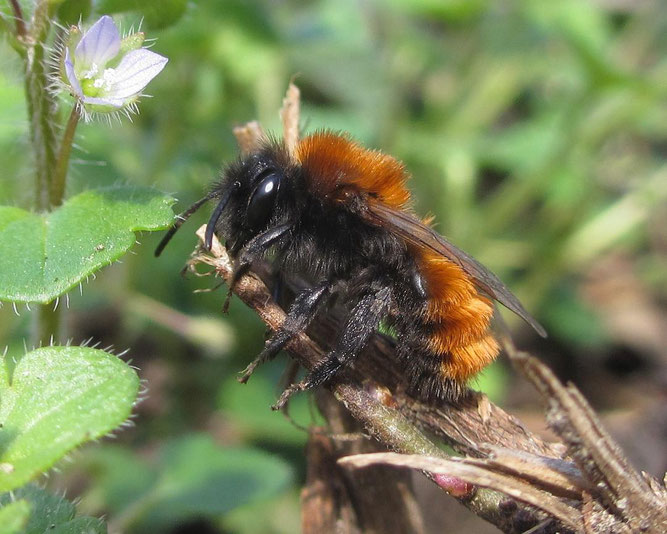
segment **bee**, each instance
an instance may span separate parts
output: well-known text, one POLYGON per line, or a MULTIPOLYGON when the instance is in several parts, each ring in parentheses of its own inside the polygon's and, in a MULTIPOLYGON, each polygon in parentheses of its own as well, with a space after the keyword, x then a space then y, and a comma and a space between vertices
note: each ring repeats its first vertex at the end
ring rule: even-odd
POLYGON ((460 401, 467 391, 466 383, 498 356, 499 346, 490 329, 495 300, 522 318, 542 336, 547 336, 541 325, 527 313, 519 301, 492 272, 433 230, 428 221, 419 219, 411 210, 407 171, 400 161, 382 152, 363 147, 346 134, 320 130, 300 140, 292 152, 281 141, 266 141, 262 147, 230 164, 208 194, 184 212, 157 247, 157 256, 184 220, 211 199, 218 200, 206 227, 204 247, 210 249, 214 233, 227 241, 227 248, 236 265, 230 286, 257 261, 270 258, 278 272, 296 275, 308 281, 308 286, 294 297, 282 326, 273 333, 250 368, 275 356, 294 336, 306 330, 317 313, 336 297, 348 313, 341 331, 327 356, 305 377, 302 390, 324 384, 358 356, 382 321, 395 332, 397 358, 406 379, 409 393, 425 401, 460 401))

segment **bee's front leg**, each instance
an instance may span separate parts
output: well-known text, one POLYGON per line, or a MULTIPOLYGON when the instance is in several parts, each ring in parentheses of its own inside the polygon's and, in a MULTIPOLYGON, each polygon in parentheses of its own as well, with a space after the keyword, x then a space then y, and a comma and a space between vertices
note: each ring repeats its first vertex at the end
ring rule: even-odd
POLYGON ((305 331, 315 316, 319 307, 331 293, 333 283, 327 282, 312 288, 304 290, 296 296, 282 325, 270 338, 262 351, 244 371, 239 381, 245 384, 257 366, 276 356, 293 337, 305 331))
POLYGON ((230 299, 234 288, 239 279, 248 271, 254 261, 260 259, 268 249, 275 245, 279 244, 280 240, 287 235, 292 228, 292 224, 281 224, 268 229, 255 236, 246 243, 240 250, 234 259, 234 269, 228 284, 228 294, 222 309, 225 314, 228 311, 230 299))

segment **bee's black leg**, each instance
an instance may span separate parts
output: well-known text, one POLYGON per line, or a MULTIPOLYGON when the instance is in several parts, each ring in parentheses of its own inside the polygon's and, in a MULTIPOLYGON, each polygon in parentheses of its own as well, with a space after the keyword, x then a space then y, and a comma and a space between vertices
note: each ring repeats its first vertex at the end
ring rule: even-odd
POLYGON ((229 285, 231 291, 238 280, 249 268, 254 260, 259 258, 269 248, 274 245, 292 228, 292 224, 280 224, 261 233, 252 238, 240 251, 235 259, 235 267, 229 285))
POLYGON ((286 311, 287 307, 286 301, 289 296, 294 296, 296 291, 291 292, 287 291, 288 285, 284 273, 284 263, 285 249, 280 247, 272 261, 272 268, 271 277, 272 281, 270 289, 273 300, 286 311))
POLYGON ((331 293, 332 284, 329 282, 303 291, 296 296, 283 323, 267 342, 263 350, 244 371, 239 381, 245 384, 257 366, 275 357, 278 353, 292 338, 305 330, 313 319, 319 306, 331 293))
MULTIPOLYGON (((245 274, 252 264, 253 261, 259 258, 269 248, 274 245, 290 230, 292 226, 288 224, 282 224, 271 228, 253 237, 240 251, 235 259, 234 270, 230 281, 228 285, 228 291, 226 299, 223 305, 223 313, 227 313, 233 289, 240 278, 245 274)), ((233 247, 235 253, 237 247, 233 247)))
POLYGON ((274 301, 282 307, 284 307, 283 301, 284 280, 281 272, 282 271, 278 270, 273 273, 273 283, 271 289, 271 295, 274 301))
POLYGON ((383 287, 372 293, 366 293, 354 307, 348 318, 343 331, 338 340, 335 347, 318 366, 313 369, 302 382, 289 387, 283 393, 273 409, 281 408, 292 394, 319 386, 334 377, 341 368, 355 358, 360 352, 376 329, 381 319, 385 316, 391 301, 391 290, 387 287, 383 287))

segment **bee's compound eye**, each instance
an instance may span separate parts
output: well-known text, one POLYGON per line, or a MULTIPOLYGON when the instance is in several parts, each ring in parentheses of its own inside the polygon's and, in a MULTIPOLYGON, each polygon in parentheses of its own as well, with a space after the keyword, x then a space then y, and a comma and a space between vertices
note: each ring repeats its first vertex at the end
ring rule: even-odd
POLYGON ((282 177, 280 173, 273 171, 265 171, 264 176, 256 187, 251 196, 248 205, 246 214, 248 227, 255 229, 263 226, 269 219, 273 211, 273 207, 282 177))

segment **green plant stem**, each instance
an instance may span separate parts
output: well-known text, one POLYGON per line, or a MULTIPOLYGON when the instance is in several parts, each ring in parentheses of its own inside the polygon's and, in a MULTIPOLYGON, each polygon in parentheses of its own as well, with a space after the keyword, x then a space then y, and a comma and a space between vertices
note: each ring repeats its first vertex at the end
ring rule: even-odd
POLYGON ((49 201, 50 207, 56 207, 62 204, 64 196, 68 166, 75 133, 81 114, 79 107, 76 103, 72 110, 62 137, 60 148, 56 162, 50 185, 49 196, 49 201))
POLYGON ((51 209, 49 192, 52 181, 52 174, 55 169, 57 142, 55 127, 56 105, 53 97, 48 90, 47 69, 45 63, 45 49, 44 42, 48 34, 50 26, 48 2, 42 1, 36 5, 32 26, 30 42, 27 47, 25 88, 27 100, 31 142, 33 148, 35 168, 35 208, 39 211, 46 211, 51 209))
MULTIPOLYGON (((25 88, 30 129, 30 137, 34 155, 35 177, 35 211, 50 211, 62 201, 54 203, 55 198, 51 193, 56 167, 58 142, 55 128, 57 107, 54 97, 48 90, 48 82, 45 44, 51 25, 53 3, 48 0, 41 0, 36 3, 29 31, 23 26, 25 33, 22 42, 26 46, 25 65, 25 88)), ((61 326, 61 311, 52 303, 40 305, 34 316, 33 331, 33 342, 35 346, 49 344, 52 340, 58 340, 61 326)), ((18 4, 11 0, 16 17, 18 4)))
POLYGON ((60 307, 51 302, 46 304, 40 304, 34 314, 33 333, 33 343, 37 346, 47 346, 53 344, 57 344, 60 338, 61 326, 61 316, 60 307))
MULTIPOLYGON (((60 147, 50 180, 48 193, 48 211, 61 205, 64 197, 68 166, 75 133, 81 114, 79 108, 75 103, 63 134, 60 147)), ((53 302, 39 305, 38 312, 35 317, 34 340, 35 345, 45 345, 59 340, 62 327, 61 311, 53 302)))

